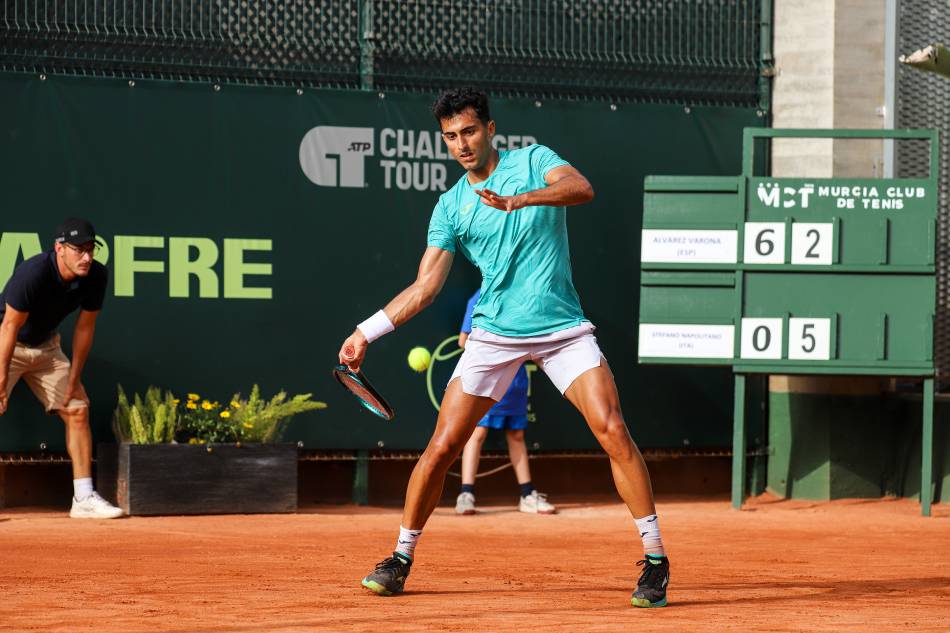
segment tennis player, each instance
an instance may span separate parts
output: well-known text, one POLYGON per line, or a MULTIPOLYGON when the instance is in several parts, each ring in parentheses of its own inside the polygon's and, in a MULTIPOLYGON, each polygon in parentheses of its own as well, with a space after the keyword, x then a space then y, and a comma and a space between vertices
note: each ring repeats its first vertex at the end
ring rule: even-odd
POLYGON ((473 311, 472 332, 447 387, 434 433, 410 476, 396 550, 361 581, 363 586, 382 596, 401 592, 414 560, 414 551, 425 525, 440 498, 448 468, 456 460, 480 419, 502 398, 523 361, 534 360, 580 413, 609 457, 616 488, 632 514, 645 549, 641 572, 630 602, 637 607, 665 607, 670 565, 662 543, 648 471, 624 421, 613 376, 594 336, 594 327, 585 317, 572 282, 565 207, 589 202, 595 194, 582 174, 546 146, 534 145, 511 151, 496 151, 490 142, 496 132, 485 94, 466 88, 443 93, 432 107, 447 149, 467 172, 436 204, 430 220, 427 244, 415 281, 379 311, 358 325, 340 348, 339 361, 356 370, 363 362, 370 343, 406 322, 432 303, 446 281, 456 252, 460 251, 482 272, 481 296, 473 311))

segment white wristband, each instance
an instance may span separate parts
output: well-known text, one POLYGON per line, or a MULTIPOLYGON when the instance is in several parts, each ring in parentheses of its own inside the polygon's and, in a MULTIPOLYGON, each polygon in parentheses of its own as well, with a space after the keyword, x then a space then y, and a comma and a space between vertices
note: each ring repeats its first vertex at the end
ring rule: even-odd
POLYGON ((382 336, 394 330, 394 326, 386 314, 383 310, 380 310, 358 325, 358 329, 362 332, 368 343, 371 343, 382 336))

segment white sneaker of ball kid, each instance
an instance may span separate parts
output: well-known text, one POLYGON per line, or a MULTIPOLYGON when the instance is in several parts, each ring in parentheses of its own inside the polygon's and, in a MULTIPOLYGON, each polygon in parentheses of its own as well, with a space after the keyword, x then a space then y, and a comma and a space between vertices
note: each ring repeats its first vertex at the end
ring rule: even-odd
POLYGON ((70 514, 70 518, 107 519, 112 519, 120 517, 124 514, 123 510, 113 505, 103 498, 96 492, 94 492, 82 500, 73 499, 70 514))
POLYGON ((476 513, 475 502, 475 498, 473 494, 469 492, 463 492, 458 495, 455 510, 457 514, 464 515, 472 515, 476 513))
POLYGON ((534 490, 530 495, 521 497, 519 505, 519 511, 525 513, 548 514, 552 514, 556 513, 556 507, 547 501, 547 495, 534 490))

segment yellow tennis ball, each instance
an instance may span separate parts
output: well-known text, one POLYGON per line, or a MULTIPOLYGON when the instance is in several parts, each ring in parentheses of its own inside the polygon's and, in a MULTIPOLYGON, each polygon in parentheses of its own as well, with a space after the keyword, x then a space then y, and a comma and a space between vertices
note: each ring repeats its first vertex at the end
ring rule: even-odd
POLYGON ((427 370, 431 360, 431 354, 425 347, 414 347, 409 353, 407 361, 410 367, 417 372, 422 372, 427 370))

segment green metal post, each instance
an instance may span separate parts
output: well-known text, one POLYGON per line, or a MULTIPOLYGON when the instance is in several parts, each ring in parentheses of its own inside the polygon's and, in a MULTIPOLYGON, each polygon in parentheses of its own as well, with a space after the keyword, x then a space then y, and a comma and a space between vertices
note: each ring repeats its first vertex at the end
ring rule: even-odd
POLYGON ((761 437, 761 441, 755 447, 755 454, 751 459, 751 468, 748 478, 748 495, 756 496, 765 492, 767 477, 767 452, 768 448, 767 415, 766 405, 768 396, 768 376, 758 375, 751 378, 749 386, 751 401, 750 407, 753 413, 751 422, 755 433, 761 437))
POLYGON ((368 468, 369 456, 367 450, 358 450, 354 467, 352 500, 355 505, 368 505, 368 468))
POLYGON ((774 72, 773 67, 772 44, 772 0, 762 0, 760 11, 760 59, 758 80, 759 84, 759 110, 766 114, 771 111, 771 83, 774 72))
POLYGON ((920 497, 921 505, 921 512, 923 516, 931 516, 931 508, 933 497, 932 465, 933 461, 933 415, 934 393, 934 378, 925 378, 924 384, 922 408, 923 412, 922 450, 921 487, 920 497))
POLYGON ((375 42, 373 0, 362 0, 360 12, 360 81, 362 90, 374 90, 374 76, 375 42))
POLYGON ((746 378, 745 374, 735 374, 734 418, 733 441, 732 488, 732 504, 734 508, 739 509, 744 501, 745 493, 746 463, 745 416, 745 398, 746 378))

